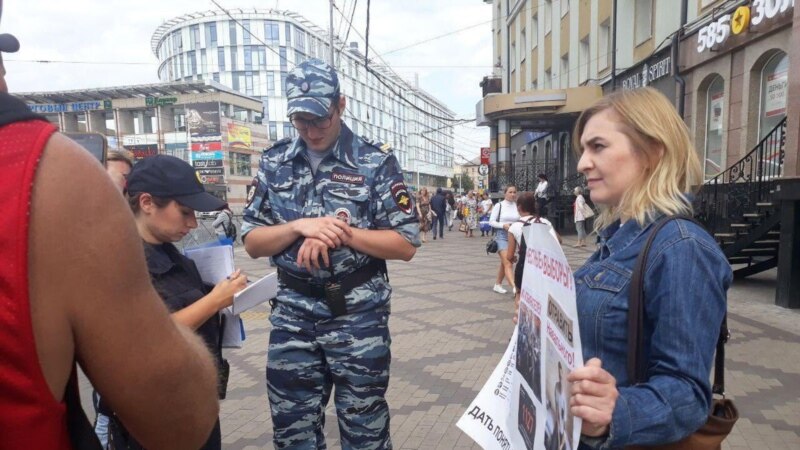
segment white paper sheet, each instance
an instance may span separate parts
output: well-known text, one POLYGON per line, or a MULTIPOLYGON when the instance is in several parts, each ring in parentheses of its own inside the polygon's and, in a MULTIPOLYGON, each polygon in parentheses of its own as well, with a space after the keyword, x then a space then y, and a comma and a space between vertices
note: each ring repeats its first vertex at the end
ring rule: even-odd
POLYGON ((210 284, 215 285, 233 273, 235 269, 234 262, 233 246, 226 245, 192 249, 186 250, 185 255, 194 261, 197 267, 203 281, 210 284))
POLYGON ((267 275, 255 282, 250 284, 244 289, 235 295, 232 310, 234 314, 239 314, 263 303, 277 296, 278 288, 278 284, 277 271, 267 275))

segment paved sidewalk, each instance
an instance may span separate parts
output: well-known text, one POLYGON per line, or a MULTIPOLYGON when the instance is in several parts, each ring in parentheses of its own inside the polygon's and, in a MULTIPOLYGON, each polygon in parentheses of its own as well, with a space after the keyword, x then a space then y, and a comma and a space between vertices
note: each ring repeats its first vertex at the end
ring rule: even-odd
MULTIPOLYGON (((464 449, 479 448, 454 425, 493 370, 508 342, 513 326, 510 319, 513 307, 511 294, 502 295, 491 292, 498 263, 497 255, 487 256, 484 250, 486 238, 477 237, 469 239, 454 231, 446 234, 444 240, 430 241, 421 248, 411 263, 389 262, 390 277, 394 290, 390 323, 393 355, 388 401, 392 411, 391 424, 393 443, 396 449, 464 449)), ((761 450, 800 449, 800 331, 797 326, 800 312, 773 307, 773 272, 754 279, 736 283, 729 296, 729 320, 733 336, 728 346, 727 381, 729 394, 737 402, 742 418, 723 448, 761 450)), ((267 307, 259 307, 243 315, 248 335, 243 349, 225 352, 232 366, 227 400, 222 402, 223 449, 271 449, 272 428, 265 386, 265 369, 269 327, 267 307)), ((236 252, 238 265, 253 278, 271 271, 265 260, 251 260, 240 247, 236 252)), ((567 236, 564 249, 574 269, 590 255, 591 248, 572 248, 574 240, 567 236)), ((340 449, 334 409, 330 405, 326 425, 329 448, 340 449)))

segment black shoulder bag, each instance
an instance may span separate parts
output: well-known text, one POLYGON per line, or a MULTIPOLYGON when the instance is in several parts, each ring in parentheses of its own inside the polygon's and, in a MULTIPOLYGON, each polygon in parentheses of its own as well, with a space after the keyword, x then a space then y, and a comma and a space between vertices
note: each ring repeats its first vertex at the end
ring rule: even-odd
MULTIPOLYGON (((496 237, 492 237, 486 244, 486 250, 487 254, 492 253, 498 253, 498 245, 496 239, 496 237)), ((502 211, 502 201, 498 205, 499 210, 498 215, 498 221, 499 223, 502 211)), ((490 214, 490 220, 491 218, 491 212, 490 214)))
MULTIPOLYGON (((678 442, 653 446, 627 446, 627 450, 653 449, 666 450, 720 450, 722 442, 731 431, 739 415, 733 401, 724 397, 724 367, 725 351, 724 346, 729 337, 726 315, 722 322, 716 347, 712 393, 722 395, 721 399, 713 399, 710 411, 706 423, 698 430, 678 442)), ((646 382, 647 361, 643 358, 644 344, 643 322, 645 317, 644 304, 644 277, 647 258, 651 245, 657 234, 671 220, 689 220, 705 230, 704 226, 690 216, 668 216, 656 221, 644 246, 638 256, 634 268, 631 281, 628 317, 628 352, 627 371, 632 385, 646 382)))

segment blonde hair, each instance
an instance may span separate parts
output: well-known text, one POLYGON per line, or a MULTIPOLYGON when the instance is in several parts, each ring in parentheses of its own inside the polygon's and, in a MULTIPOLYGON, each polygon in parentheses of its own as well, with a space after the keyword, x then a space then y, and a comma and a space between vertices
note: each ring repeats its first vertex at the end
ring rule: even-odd
POLYGON ((600 229, 623 217, 629 217, 642 224, 652 220, 658 212, 669 215, 682 214, 692 215, 692 204, 686 194, 694 191, 702 184, 702 169, 697 153, 691 141, 687 127, 665 96, 653 88, 617 91, 598 100, 594 105, 582 112, 576 123, 573 139, 578 158, 584 153, 580 141, 588 120, 607 109, 613 111, 620 132, 628 138, 635 155, 642 158, 645 168, 637 186, 626 191, 618 205, 605 205, 595 221, 595 228, 600 229))

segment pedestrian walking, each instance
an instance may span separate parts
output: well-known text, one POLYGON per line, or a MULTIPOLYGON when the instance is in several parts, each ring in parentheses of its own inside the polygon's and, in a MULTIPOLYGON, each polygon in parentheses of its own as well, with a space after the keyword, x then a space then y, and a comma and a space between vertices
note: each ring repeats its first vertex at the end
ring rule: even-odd
POLYGON ((587 218, 585 215, 585 210, 588 206, 583 195, 583 190, 580 186, 574 188, 573 192, 576 197, 574 204, 574 220, 576 229, 578 236, 578 242, 573 246, 578 247, 586 247, 586 224, 587 218))
POLYGON ((465 237, 474 237, 474 231, 478 226, 478 204, 476 200, 475 192, 471 191, 467 194, 467 198, 464 202, 464 213, 465 233, 465 237))
POLYGON ((643 290, 635 292, 644 306, 645 319, 640 322, 643 344, 641 366, 647 368, 642 379, 631 379, 627 367, 629 357, 628 308, 633 299, 629 286, 638 257, 657 224, 661 225, 664 218, 692 214, 691 191, 702 184, 702 168, 685 124, 666 96, 651 88, 614 92, 580 114, 574 135, 581 153, 577 169, 586 176, 592 201, 602 207, 596 219, 601 242, 597 251, 575 272, 578 313, 585 365, 566 377, 572 387, 569 403, 575 415, 583 419, 581 440, 591 447, 622 448, 630 445, 655 446, 681 441, 707 423, 712 397, 709 375, 726 308, 726 294, 732 279, 731 268, 718 244, 701 226, 688 219, 670 220, 657 232, 641 268, 643 290))
POLYGON ((427 188, 423 187, 419 192, 417 196, 416 206, 419 223, 419 227, 421 234, 421 238, 423 243, 427 242, 427 234, 431 229, 433 221, 433 212, 431 208, 431 200, 427 188))
MULTIPOLYGON (((202 339, 214 357, 219 373, 219 384, 224 390, 228 376, 226 371, 227 363, 222 357, 221 340, 222 327, 219 311, 231 305, 234 294, 246 287, 246 277, 238 270, 212 288, 204 283, 197 268, 192 260, 182 254, 174 245, 198 225, 194 211, 213 211, 226 206, 223 201, 205 191, 193 168, 183 160, 169 155, 157 155, 143 160, 135 165, 128 178, 128 198, 143 245, 147 268, 154 287, 171 313, 173 320, 195 331, 202 339)), ((109 426, 110 441, 113 449, 139 450, 144 448, 122 423, 118 416, 112 414, 109 426)), ((218 420, 212 432, 201 449, 206 450, 221 449, 221 434, 218 420)), ((173 379, 168 383, 181 384, 189 380, 173 379)))
POLYGON ((456 203, 452 192, 447 192, 446 197, 446 213, 448 230, 452 231, 453 226, 456 215, 456 203))
POLYGON ((491 211, 489 222, 490 226, 496 230, 496 234, 494 238, 498 246, 498 255, 500 262, 497 272, 496 282, 493 287, 493 291, 502 294, 508 293, 506 289, 502 287, 504 278, 507 280, 514 293, 516 293, 516 286, 514 282, 512 265, 507 256, 508 240, 508 230, 512 223, 516 222, 520 217, 517 208, 516 200, 517 192, 516 186, 512 185, 507 185, 504 191, 504 199, 496 204, 491 211))
MULTIPOLYGON (((97 449, 101 447, 80 403, 77 370, 79 364, 91 383, 123 414, 133 433, 150 448, 188 449, 199 447, 211 431, 218 411, 214 366, 208 351, 194 333, 170 319, 149 281, 139 239, 130 213, 117 187, 86 150, 62 134, 44 117, 33 113, 26 104, 8 93, 3 62, 0 56, 0 167, 5 175, 0 180, 2 223, 0 282, 0 362, 0 446, 4 449, 97 449), (167 384, 164 379, 187 378, 184 384, 167 384)), ((19 50, 19 41, 9 34, 0 34, 0 52, 9 53, 19 50)))
POLYGON ((443 239, 443 234, 446 218, 447 203, 441 187, 438 187, 435 194, 431 200, 431 208, 434 214, 433 229, 433 239, 437 240, 437 230, 439 239, 443 239))
POLYGON ((270 316, 271 328, 267 364, 267 387, 273 426, 275 448, 324 448, 323 421, 331 379, 335 387, 334 399, 343 449, 391 448, 389 410, 385 397, 389 381, 390 337, 388 326, 391 293, 386 266, 386 259, 411 260, 420 244, 417 211, 404 182, 399 162, 388 146, 355 136, 342 119, 346 106, 335 69, 316 58, 301 63, 287 75, 288 116, 300 136, 280 141, 263 153, 253 193, 244 212, 243 238, 246 251, 252 258, 270 257, 278 267, 279 291, 270 316))
POLYGON ((235 225, 233 222, 233 213, 226 204, 224 208, 218 212, 216 217, 211 227, 214 229, 218 239, 230 239, 231 241, 235 241, 237 234, 235 225))
POLYGON ((547 206, 549 202, 550 198, 550 189, 549 182, 547 177, 545 173, 541 173, 537 175, 538 182, 535 191, 535 196, 536 196, 538 205, 537 205, 539 213, 543 217, 547 217, 548 213, 547 206))

